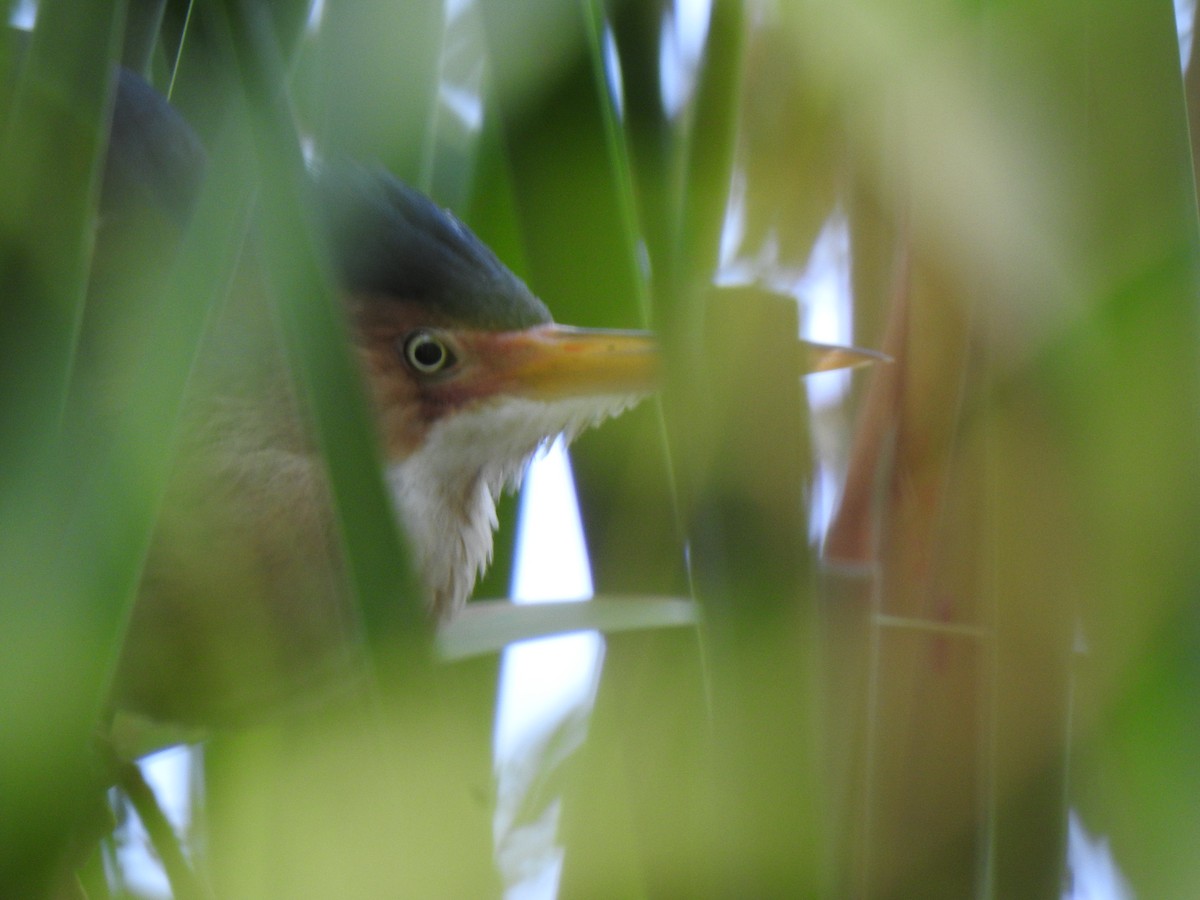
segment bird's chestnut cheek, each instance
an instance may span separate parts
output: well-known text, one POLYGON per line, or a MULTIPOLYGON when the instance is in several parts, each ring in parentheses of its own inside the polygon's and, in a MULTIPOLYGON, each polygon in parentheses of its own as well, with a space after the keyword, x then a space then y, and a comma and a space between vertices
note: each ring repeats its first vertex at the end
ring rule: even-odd
POLYGON ((366 381, 386 455, 393 462, 405 458, 421 446, 431 428, 443 418, 483 400, 490 394, 485 375, 477 366, 467 363, 446 375, 423 376, 414 372, 395 351, 395 340, 376 340, 358 348, 359 361, 366 381))
POLYGON ((455 377, 434 382, 428 381, 417 385, 417 406, 419 418, 430 425, 449 415, 472 406, 477 399, 476 392, 468 379, 456 375, 455 377))
POLYGON ((419 388, 389 349, 382 349, 378 343, 368 346, 359 346, 357 355, 381 441, 389 462, 405 458, 421 445, 428 427, 419 400, 419 388))

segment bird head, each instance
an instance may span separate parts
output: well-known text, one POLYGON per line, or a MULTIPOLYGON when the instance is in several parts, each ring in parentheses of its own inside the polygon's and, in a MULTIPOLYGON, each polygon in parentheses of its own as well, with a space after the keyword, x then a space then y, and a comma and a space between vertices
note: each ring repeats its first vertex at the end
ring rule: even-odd
POLYGON ((505 488, 515 486, 537 449, 560 434, 570 439, 584 429, 626 409, 655 389, 659 357, 654 339, 643 332, 572 328, 554 324, 546 306, 456 217, 382 171, 340 164, 322 169, 317 180, 322 217, 347 300, 354 341, 373 403, 398 512, 416 551, 436 615, 446 617, 462 605, 491 556, 496 499, 505 488))

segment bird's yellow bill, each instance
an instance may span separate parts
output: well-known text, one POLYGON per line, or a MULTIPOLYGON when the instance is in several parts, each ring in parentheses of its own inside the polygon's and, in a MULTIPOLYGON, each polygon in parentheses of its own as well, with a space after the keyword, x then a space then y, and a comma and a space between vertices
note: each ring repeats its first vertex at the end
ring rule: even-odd
POLYGON ((646 395, 660 387, 661 357, 657 340, 649 332, 579 328, 550 324, 519 331, 477 335, 489 343, 487 357, 488 379, 492 392, 549 400, 578 396, 623 395, 646 395))
MULTIPOLYGON (((644 395, 657 391, 661 384, 662 358, 657 338, 647 331, 590 329, 550 324, 519 331, 474 333, 470 340, 480 344, 478 358, 487 360, 484 371, 479 372, 479 394, 503 394, 548 400, 577 396, 624 395, 644 395)), ((797 366, 799 375, 851 368, 890 360, 890 356, 876 351, 799 340, 797 366)))
POLYGON ((807 374, 854 368, 881 362, 891 362, 891 357, 881 352, 844 346, 825 344, 801 340, 800 345, 799 363, 801 374, 807 374))

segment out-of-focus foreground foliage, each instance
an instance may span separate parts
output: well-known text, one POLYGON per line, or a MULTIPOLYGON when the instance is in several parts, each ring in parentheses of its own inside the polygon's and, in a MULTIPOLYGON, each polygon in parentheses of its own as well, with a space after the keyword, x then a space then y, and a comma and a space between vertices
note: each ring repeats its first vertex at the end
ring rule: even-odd
MULTIPOLYGON (((1189 896, 1200 881, 1199 775, 1200 409, 1197 207, 1185 96, 1172 5, 1164 0, 881 0, 373 3, 247 0, 41 0, 33 36, 4 43, 0 176, 0 895, 34 897, 65 889, 79 869, 93 894, 105 883, 93 850, 104 825, 94 733, 105 728, 105 692, 171 460, 177 410, 206 328, 227 293, 248 233, 263 241, 280 335, 330 467, 352 582, 365 612, 380 687, 370 703, 324 704, 209 742, 201 821, 184 845, 217 896, 491 896, 501 891, 493 860, 491 738, 497 656, 425 664, 430 638, 415 614, 402 544, 389 517, 365 412, 297 203, 302 144, 377 160, 460 212, 566 323, 658 329, 669 361, 662 399, 581 440, 574 458, 598 593, 687 598, 699 624, 653 628, 634 612, 613 628, 587 742, 563 764, 552 739, 529 755, 534 800, 561 795, 562 896, 1059 897, 1065 884, 1068 811, 1108 837, 1115 858, 1141 897, 1189 896), (148 74, 195 126, 210 151, 210 171, 165 298, 138 295, 138 259, 128 262, 129 305, 98 358, 78 359, 114 60, 148 74), (802 306, 776 289, 802 268, 831 216, 848 231, 855 345, 886 348, 895 361, 856 376, 843 408, 811 418, 796 361, 802 306), (813 501, 817 463, 841 485, 827 528, 813 501), (680 22, 703 29, 698 57, 689 57, 680 22)), ((504 594, 504 553, 487 587, 504 594)))

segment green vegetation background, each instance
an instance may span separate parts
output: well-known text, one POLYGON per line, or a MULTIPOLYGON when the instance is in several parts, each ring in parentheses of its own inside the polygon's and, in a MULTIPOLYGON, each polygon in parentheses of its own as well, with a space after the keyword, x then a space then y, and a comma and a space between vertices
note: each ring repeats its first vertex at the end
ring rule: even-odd
MULTIPOLYGON (((574 454, 598 592, 692 596, 702 626, 612 635, 588 744, 563 768, 542 756, 544 791, 564 791, 564 896, 1059 896, 1069 807, 1080 808, 1143 896, 1186 896, 1198 882, 1198 622, 1200 477, 1196 195, 1173 11, 1167 0, 714 3, 693 97, 681 115, 667 115, 659 88, 663 2, 479 2, 486 76, 480 141, 457 135, 436 104, 439 67, 456 48, 438 4, 327 4, 319 33, 306 34, 307 3, 43 1, 28 48, 3 50, 8 82, 0 124, 0 894, 37 897, 71 857, 68 839, 91 813, 92 741, 170 457, 175 415, 209 311, 224 292, 252 204, 258 205, 284 342, 330 466, 352 580, 366 614, 385 700, 372 715, 332 714, 213 741, 202 856, 222 896, 494 895, 489 744, 496 658, 427 666, 428 641, 329 290, 299 216, 300 132, 326 148, 377 159, 461 213, 568 323, 658 329, 669 369, 662 401, 584 439, 574 454), (797 310, 760 292, 711 289, 733 175, 744 188, 747 251, 774 237, 782 262, 800 264, 836 201, 851 222, 857 344, 879 347, 899 294, 911 298, 903 362, 907 393, 884 448, 926 447, 938 488, 934 552, 955 589, 906 578, 903 553, 884 563, 884 599, 915 597, 906 614, 972 629, 968 643, 918 627, 885 629, 878 605, 843 624, 809 542, 810 430, 794 362, 797 310), (212 152, 212 172, 172 281, 174 301, 100 366, 125 387, 112 421, 98 417, 99 390, 77 358, 113 60, 149 73, 197 127, 212 152), (624 76, 620 114, 604 86, 604 27, 611 28, 624 76)), ((882 475, 873 513, 894 549, 909 539, 882 475)), ((504 550, 484 593, 505 594, 504 550)), ((873 376, 856 381, 854 415, 873 376)))

